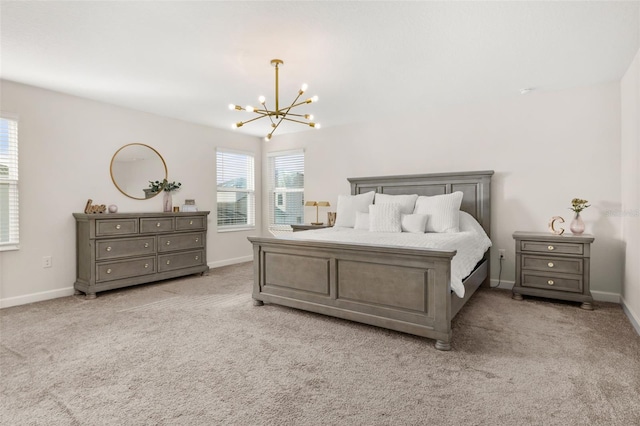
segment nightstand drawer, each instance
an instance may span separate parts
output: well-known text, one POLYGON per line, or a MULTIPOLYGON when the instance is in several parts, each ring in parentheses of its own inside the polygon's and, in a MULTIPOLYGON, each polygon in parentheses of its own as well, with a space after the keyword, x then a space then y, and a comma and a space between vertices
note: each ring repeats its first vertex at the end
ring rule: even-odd
POLYGON ((549 253, 580 255, 584 255, 584 245, 579 243, 568 243, 560 242, 562 243, 546 242, 522 240, 521 242, 521 251, 526 252, 549 253))
POLYGON ((551 274, 537 274, 526 271, 522 273, 521 282, 521 287, 530 287, 548 290, 573 292, 580 293, 583 291, 583 281, 581 275, 571 276, 559 276, 551 274))
POLYGON ((545 271, 557 273, 583 274, 583 259, 578 259, 555 257, 551 256, 545 257, 540 256, 522 255, 522 269, 530 270, 545 271))

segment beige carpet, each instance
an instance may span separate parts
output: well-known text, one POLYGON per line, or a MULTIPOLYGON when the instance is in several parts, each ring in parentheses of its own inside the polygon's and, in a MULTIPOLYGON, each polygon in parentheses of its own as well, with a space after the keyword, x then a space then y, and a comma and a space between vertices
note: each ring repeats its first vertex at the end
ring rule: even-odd
POLYGON ((5 425, 529 425, 640 425, 640 339, 617 304, 597 303, 595 312, 583 311, 575 304, 528 298, 521 302, 511 300, 509 291, 484 289, 475 295, 454 321, 452 352, 435 351, 433 341, 359 324, 272 305, 253 307, 250 295, 253 271, 250 263, 212 270, 208 276, 186 278, 99 294, 94 301, 75 296, 1 310, 1 338, 0 424, 5 425))

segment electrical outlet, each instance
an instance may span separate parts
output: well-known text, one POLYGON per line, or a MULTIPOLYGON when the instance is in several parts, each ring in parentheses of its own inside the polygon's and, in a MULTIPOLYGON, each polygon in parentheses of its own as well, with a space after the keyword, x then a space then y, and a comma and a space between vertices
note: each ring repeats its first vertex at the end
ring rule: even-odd
POLYGON ((52 267, 52 257, 50 256, 44 256, 42 259, 42 267, 44 268, 48 268, 52 267))
POLYGON ((500 249, 498 250, 499 252, 499 257, 500 259, 504 259, 505 257, 505 249, 500 249))

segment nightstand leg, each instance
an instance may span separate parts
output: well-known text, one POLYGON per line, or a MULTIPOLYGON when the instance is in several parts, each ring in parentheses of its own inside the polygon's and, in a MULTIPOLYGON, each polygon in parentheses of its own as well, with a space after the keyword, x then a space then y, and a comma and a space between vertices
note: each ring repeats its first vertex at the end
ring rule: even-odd
POLYGON ((581 308, 585 310, 594 310, 592 302, 584 302, 580 305, 580 309, 581 308))
POLYGON ((512 295, 512 299, 516 300, 521 301, 523 300, 523 296, 521 294, 517 293, 514 292, 512 295))
POLYGON ((264 302, 260 300, 254 299, 253 300, 253 305, 256 306, 263 306, 264 304, 264 302))
POLYGON ((445 342, 441 340, 437 340, 435 346, 436 349, 439 350, 443 351, 447 351, 451 350, 451 346, 449 342, 445 342))

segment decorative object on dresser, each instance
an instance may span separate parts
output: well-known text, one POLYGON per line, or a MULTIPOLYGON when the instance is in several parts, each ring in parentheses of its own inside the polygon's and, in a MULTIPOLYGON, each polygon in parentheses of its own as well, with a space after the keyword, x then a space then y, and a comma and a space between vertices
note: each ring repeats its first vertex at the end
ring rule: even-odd
POLYGON ((593 300, 590 290, 590 247, 595 238, 591 235, 552 235, 547 233, 525 232, 515 232, 513 236, 516 248, 516 278, 513 290, 513 299, 522 300, 524 295, 550 298, 578 302, 582 302, 580 308, 588 310, 593 310, 593 300))
POLYGON ((311 223, 313 225, 323 225, 323 222, 319 222, 319 218, 318 215, 319 211, 319 207, 329 207, 330 203, 327 201, 307 201, 304 206, 311 207, 316 207, 316 221, 311 223))
POLYGON ((174 213, 118 213, 105 216, 79 213, 72 214, 76 220, 77 262, 77 276, 74 286, 76 294, 85 293, 88 299, 95 298, 98 292, 171 278, 208 271, 206 250, 207 218, 209 211, 204 212, 174 213))
POLYGON ((185 203, 182 207, 182 211, 185 212, 197 212, 198 210, 194 199, 185 199, 185 203))
POLYGON ((293 232, 303 231, 305 230, 320 229, 327 228, 331 227, 331 225, 325 224, 319 224, 321 225, 313 224, 292 224, 291 227, 293 232))
POLYGON ((548 225, 550 233, 557 235, 562 235, 564 232, 564 228, 556 229, 555 228, 555 222, 557 222, 564 223, 564 219, 562 217, 558 216, 553 216, 550 220, 548 225))
POLYGON ((92 204, 93 200, 89 198, 85 206, 84 213, 88 214, 103 213, 107 210, 107 206, 103 204, 99 205, 94 205, 92 204))
POLYGON ((571 210, 574 211, 575 215, 570 224, 570 229, 573 234, 581 234, 585 231, 585 226, 581 216, 580 215, 581 211, 589 207, 587 200, 580 199, 575 197, 572 201, 572 205, 571 210))
POLYGON ((163 191, 163 212, 170 212, 173 210, 172 199, 172 192, 179 190, 182 184, 179 182, 168 182, 165 178, 162 182, 158 181, 149 181, 149 187, 151 192, 155 193, 163 191))
POLYGON ((118 209, 118 206, 114 204, 110 204, 108 208, 109 213, 117 213, 118 209))

